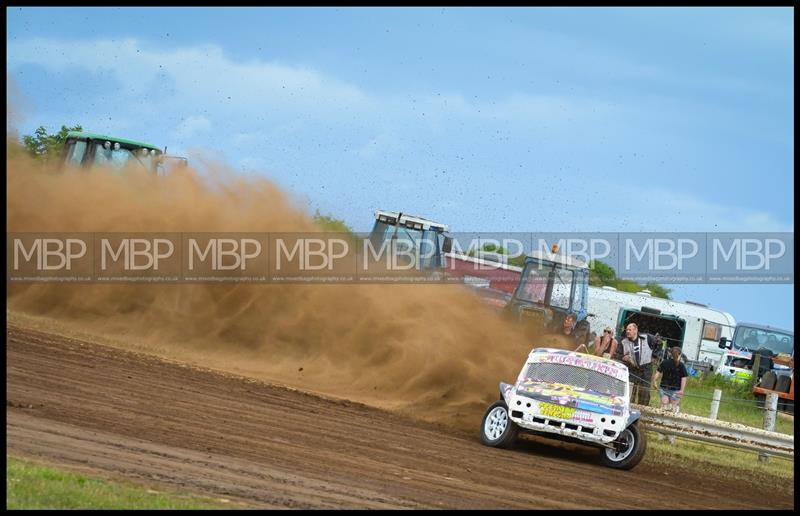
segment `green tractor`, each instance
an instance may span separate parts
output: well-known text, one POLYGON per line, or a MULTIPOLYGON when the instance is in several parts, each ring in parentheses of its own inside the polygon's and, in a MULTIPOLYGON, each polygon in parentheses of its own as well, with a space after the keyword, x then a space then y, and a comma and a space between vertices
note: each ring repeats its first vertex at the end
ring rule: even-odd
POLYGON ((168 155, 156 146, 143 142, 79 131, 69 131, 67 135, 60 163, 63 166, 87 169, 95 167, 109 167, 113 170, 120 171, 131 165, 139 165, 149 172, 156 175, 164 175, 175 166, 182 167, 188 165, 188 160, 183 157, 168 155))

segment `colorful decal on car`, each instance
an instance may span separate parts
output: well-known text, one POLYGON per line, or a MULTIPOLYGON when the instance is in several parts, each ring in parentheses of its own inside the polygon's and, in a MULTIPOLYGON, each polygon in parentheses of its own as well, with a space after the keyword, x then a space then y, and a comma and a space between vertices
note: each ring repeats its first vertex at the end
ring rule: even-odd
POLYGON ((503 397, 504 400, 509 401, 512 394, 513 393, 514 385, 503 383, 501 383, 501 390, 503 397))
POLYGON ((572 420, 577 422, 594 423, 594 421, 590 414, 584 411, 577 410, 572 416, 572 420))
POLYGON ((558 405, 547 403, 540 403, 539 408, 539 412, 542 416, 550 418, 567 419, 571 419, 575 413, 577 409, 573 407, 558 405))
POLYGON ((600 414, 619 415, 623 414, 625 403, 624 397, 596 393, 570 385, 543 383, 530 380, 523 380, 517 384, 516 394, 542 402, 549 403, 600 414))
POLYGON ((624 381, 628 381, 628 371, 625 365, 615 361, 595 356, 561 350, 537 349, 530 353, 529 362, 554 363, 569 365, 592 370, 618 379, 624 381))

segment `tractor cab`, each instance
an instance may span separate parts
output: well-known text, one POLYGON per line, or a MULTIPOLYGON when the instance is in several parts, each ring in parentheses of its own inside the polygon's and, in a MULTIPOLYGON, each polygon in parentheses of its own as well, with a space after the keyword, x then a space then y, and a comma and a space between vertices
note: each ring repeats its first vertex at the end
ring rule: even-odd
POLYGON ((545 331, 550 332, 558 331, 568 314, 574 314, 576 321, 574 331, 578 342, 585 343, 589 336, 589 323, 587 319, 588 273, 588 266, 582 261, 555 253, 557 247, 554 252, 535 251, 526 257, 520 280, 506 309, 511 318, 528 325, 537 332, 545 331))
POLYGON ((141 167, 151 173, 158 175, 165 175, 173 166, 187 166, 186 158, 175 156, 168 156, 156 146, 142 142, 79 131, 70 131, 67 135, 61 161, 62 166, 89 169, 95 167, 110 167, 113 171, 120 172, 128 166, 141 167))
POLYGON ((450 240, 447 234, 449 226, 426 219, 398 212, 375 210, 375 222, 369 237, 370 243, 375 250, 388 250, 397 259, 397 263, 406 266, 414 265, 417 270, 440 271, 444 268, 444 253, 448 251, 447 247, 450 240))

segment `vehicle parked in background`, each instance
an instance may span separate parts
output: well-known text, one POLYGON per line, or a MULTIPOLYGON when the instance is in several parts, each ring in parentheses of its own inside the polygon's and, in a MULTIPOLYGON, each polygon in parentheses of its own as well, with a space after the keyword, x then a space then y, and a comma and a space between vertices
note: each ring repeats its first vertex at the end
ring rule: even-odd
POLYGON ((793 331, 763 325, 748 323, 739 323, 732 340, 722 339, 718 346, 726 351, 717 370, 720 375, 735 378, 745 378, 749 371, 748 378, 754 386, 753 390, 759 404, 763 406, 767 394, 774 393, 779 397, 778 409, 793 412, 794 404, 793 380, 794 362, 794 340, 793 331))
POLYGON ((558 332, 568 314, 574 315, 576 321, 574 329, 577 344, 585 344, 589 342, 590 326, 588 319, 587 296, 589 270, 586 262, 557 253, 558 248, 554 246, 552 252, 535 251, 527 255, 517 286, 505 308, 507 314, 513 319, 531 327, 535 336, 543 331, 558 332))
POLYGON ((129 166, 140 166, 150 173, 158 175, 165 175, 173 166, 187 166, 188 160, 184 157, 165 155, 166 147, 163 151, 152 144, 121 138, 80 131, 69 131, 66 137, 61 159, 62 166, 86 169, 97 167, 107 167, 118 172, 129 166))
POLYGON ((729 313, 698 303, 689 301, 683 302, 655 297, 648 291, 644 290, 637 293, 622 292, 612 287, 603 287, 589 287, 588 294, 589 319, 593 328, 613 327, 618 338, 624 335, 624 328, 630 323, 636 323, 641 333, 658 334, 667 347, 679 346, 688 360, 687 365, 698 371, 713 371, 719 364, 723 353, 719 347, 719 340, 732 338, 736 324, 734 317, 729 313))

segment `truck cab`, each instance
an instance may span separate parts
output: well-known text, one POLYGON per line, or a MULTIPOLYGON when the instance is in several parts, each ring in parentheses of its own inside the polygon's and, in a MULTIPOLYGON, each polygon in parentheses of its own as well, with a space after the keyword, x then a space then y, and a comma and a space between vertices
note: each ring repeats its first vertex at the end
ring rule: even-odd
POLYGON ((589 269, 585 263, 579 260, 550 252, 535 251, 527 256, 518 285, 505 309, 512 319, 531 326, 534 331, 558 331, 568 314, 573 314, 576 319, 575 332, 578 342, 585 343, 589 338, 589 328, 587 302, 589 269))
POLYGON ((403 265, 411 265, 410 261, 414 261, 415 269, 426 271, 441 272, 444 266, 444 254, 447 250, 447 244, 449 240, 448 226, 428 219, 399 212, 375 210, 375 222, 369 236, 370 243, 375 250, 388 248, 390 253, 394 253, 399 262, 403 265))
POLYGON ((790 373, 791 368, 783 364, 794 357, 794 343, 793 332, 763 325, 748 323, 741 323, 736 326, 732 340, 720 339, 719 347, 726 350, 721 359, 717 370, 719 374, 730 377, 743 375, 740 369, 752 371, 756 354, 761 355, 758 371, 753 372, 759 379, 767 370, 774 370, 777 376, 786 375, 790 373))
POLYGON ((80 131, 70 131, 67 135, 61 159, 62 166, 86 169, 97 167, 107 167, 116 172, 120 172, 128 166, 140 166, 150 173, 163 176, 172 165, 185 166, 187 162, 186 158, 175 156, 167 156, 164 152, 154 145, 138 141, 80 131))

